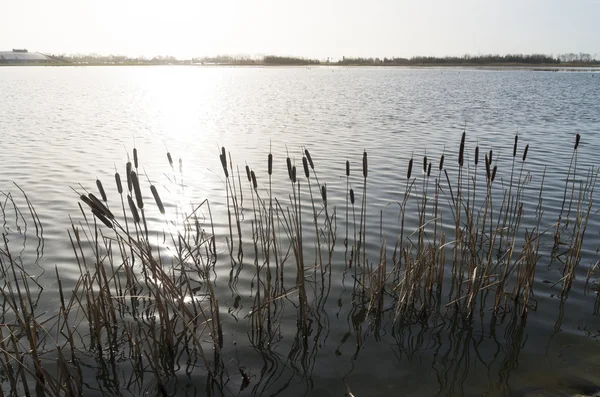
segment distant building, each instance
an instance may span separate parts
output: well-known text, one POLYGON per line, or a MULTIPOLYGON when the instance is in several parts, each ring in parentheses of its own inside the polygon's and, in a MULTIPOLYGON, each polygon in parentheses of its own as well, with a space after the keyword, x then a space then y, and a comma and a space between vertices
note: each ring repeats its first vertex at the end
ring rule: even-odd
POLYGON ((40 53, 34 52, 30 52, 25 49, 14 49, 11 51, 0 51, 0 63, 15 63, 42 62, 46 62, 50 60, 50 58, 40 53))

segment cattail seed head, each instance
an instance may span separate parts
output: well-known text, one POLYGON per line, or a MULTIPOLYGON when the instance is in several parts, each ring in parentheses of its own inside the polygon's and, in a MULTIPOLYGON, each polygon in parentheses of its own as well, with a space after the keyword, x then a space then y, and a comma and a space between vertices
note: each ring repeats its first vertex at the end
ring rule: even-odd
POLYGON ((349 177, 350 173, 350 163, 347 159, 346 164, 346 176, 349 177))
POLYGON ((491 179, 492 183, 495 179, 496 174, 497 170, 497 166, 494 166, 492 173, 491 179))
POLYGON ((130 195, 127 195, 128 203, 135 223, 139 223, 140 222, 140 218, 136 207, 134 202, 130 195))
POLYGON ((442 153, 440 160, 439 170, 441 171, 443 169, 444 161, 444 156, 442 153))
POLYGON ((427 156, 424 156, 423 161, 423 173, 426 173, 427 169, 427 156))
POLYGON ((478 165, 479 155, 479 146, 476 146, 475 151, 475 165, 478 165))
POLYGON ((363 163, 362 161, 363 169, 363 177, 366 178, 367 178, 368 174, 368 168, 367 157, 367 153, 368 152, 364 151, 363 156, 363 163))
POLYGON ((513 157, 516 157, 518 142, 518 135, 515 135, 513 151, 513 157))
POLYGON ((577 150, 578 148, 579 142, 580 144, 580 139, 581 137, 579 133, 576 134, 576 139, 574 147, 574 150, 577 150))
POLYGON ((127 162, 126 167, 126 173, 127 179, 128 191, 131 192, 132 188, 131 176, 132 166, 131 162, 127 162))
POLYGON ((488 161, 491 166, 491 163, 493 159, 493 151, 494 150, 490 149, 489 154, 488 161))
POLYGON ((527 153, 528 152, 529 144, 527 144, 524 150, 522 159, 523 163, 526 159, 527 153))
POLYGON ((154 198, 157 206, 161 214, 165 215, 165 210, 161 199, 159 195, 155 186, 151 184, 150 188, 154 198))
POLYGON ((409 161, 408 169, 407 174, 407 179, 410 179, 411 177, 413 163, 413 159, 412 157, 409 161))
POLYGON ((268 174, 271 175, 272 175, 272 169, 273 157, 271 153, 269 153, 268 158, 268 174))
POLYGON ((143 209, 144 204, 143 203, 141 191, 138 177, 135 171, 131 171, 131 178, 133 186, 135 193, 136 202, 139 209, 143 209))
POLYGON ((327 195, 326 184, 322 185, 321 190, 322 198, 326 206, 327 202, 327 195))
POLYGON ((486 153, 485 157, 486 175, 487 179, 490 180, 491 178, 490 166, 490 162, 488 158, 488 156, 486 153))
POLYGON ((466 132, 463 132, 462 134, 459 151, 459 157, 458 162, 460 167, 462 167, 464 163, 464 150, 465 144, 466 132))
POLYGON ((352 205, 354 204, 355 200, 354 196, 354 192, 353 189, 350 189, 350 200, 352 205))
POLYGON ((310 177, 309 171, 307 158, 304 155, 302 159, 302 160, 304 172, 307 179, 310 177))
POLYGON ((248 165, 246 165, 245 168, 248 181, 249 182, 251 182, 251 176, 250 169, 248 165))
POLYGON ((295 164, 292 168, 292 183, 296 183, 297 179, 296 178, 296 167, 295 164))
POLYGON ((113 224, 99 211, 93 207, 92 212, 103 224, 112 229, 113 228, 113 224))
POLYGON ((432 165, 431 161, 428 165, 427 173, 427 177, 430 177, 432 165))
POLYGON ((119 195, 123 193, 123 190, 120 176, 118 172, 116 173, 115 174, 115 179, 119 195))
POLYGON ((314 164, 309 152, 306 148, 305 151, 305 156, 306 156, 310 166, 313 171, 314 169, 314 164))
POLYGON ((105 191, 101 182, 98 178, 96 181, 96 184, 97 186, 102 199, 102 201, 107 202, 107 197, 105 191))
POLYGON ((133 149, 134 165, 137 170, 138 166, 138 153, 136 148, 133 149))
POLYGON ((286 162, 287 166, 288 174, 289 179, 292 180, 292 166, 291 159, 288 157, 287 156, 286 162))
POLYGON ((255 174, 253 170, 251 172, 251 176, 253 187, 256 191, 257 187, 257 182, 255 174))
POLYGON ((170 152, 167 152, 167 156, 170 166, 173 167, 173 162, 170 152))
POLYGON ((114 216, 110 210, 95 196, 91 193, 87 195, 89 199, 93 204, 92 209, 96 208, 99 212, 103 214, 108 218, 112 220, 114 216))

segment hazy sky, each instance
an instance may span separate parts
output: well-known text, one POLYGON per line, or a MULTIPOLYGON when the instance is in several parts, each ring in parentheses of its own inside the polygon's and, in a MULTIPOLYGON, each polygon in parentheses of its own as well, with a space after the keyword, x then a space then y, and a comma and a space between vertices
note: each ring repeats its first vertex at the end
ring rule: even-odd
POLYGON ((434 56, 490 53, 554 53, 573 52, 600 53, 600 0, 277 0, 0 0, 0 50, 21 48, 48 53, 89 53, 139 55, 172 55, 180 57, 221 54, 264 54, 293 55, 319 58, 349 56, 370 56, 379 57, 425 55, 434 56))

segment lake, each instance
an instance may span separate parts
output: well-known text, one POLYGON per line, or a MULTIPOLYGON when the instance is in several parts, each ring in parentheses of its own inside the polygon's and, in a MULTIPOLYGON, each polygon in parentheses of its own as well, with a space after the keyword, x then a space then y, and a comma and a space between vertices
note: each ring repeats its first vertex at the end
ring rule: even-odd
MULTIPOLYGON (((197 343, 210 353, 206 360, 191 352, 176 354, 170 365, 152 363, 151 342, 139 356, 140 368, 132 362, 130 345, 94 346, 86 319, 77 322, 77 358, 85 395, 201 395, 340 396, 351 391, 356 396, 511 396, 544 390, 567 395, 600 389, 600 323, 597 284, 600 271, 587 275, 598 260, 600 220, 592 189, 600 144, 600 73, 559 71, 310 67, 114 67, 0 67, 0 190, 14 198, 15 206, 3 194, 4 232, 15 258, 37 286, 32 285, 36 313, 55 336, 59 333, 54 318, 60 314, 56 266, 65 295, 78 288, 81 273, 68 232, 72 223, 93 239, 94 231, 85 224, 94 217, 78 196, 89 191, 100 198, 95 179, 102 180, 110 208, 123 223, 114 172, 126 178, 125 166, 137 149, 148 230, 146 240, 166 263, 177 263, 176 243, 167 236, 187 231, 180 218, 208 198, 211 212, 203 205, 197 214, 210 242, 196 244, 215 248, 205 254, 215 261, 207 274, 195 277, 202 292, 212 282, 216 299, 210 305, 210 324, 222 323, 221 347, 214 346, 214 332, 198 331, 201 342, 179 341, 181 346, 197 343), (268 251, 284 263, 280 281, 265 299, 268 251), (430 258, 442 292, 436 298, 420 265, 430 258), (485 156, 491 148, 498 175, 486 194, 485 156), (273 240, 285 245, 278 254, 272 253, 269 210, 279 211, 273 240), (302 166, 306 148, 314 161, 309 192, 302 166), (512 269, 498 296, 502 303, 494 309, 494 298, 507 260, 512 269), (149 185, 154 185, 165 203, 164 217, 155 207, 149 185), (226 180, 219 156, 223 146, 233 166, 226 180), (467 292, 476 285, 481 296, 466 313, 467 292), (110 366, 100 362, 98 350, 119 352, 110 366), (27 194, 44 229, 39 231, 19 187, 27 194), (482 278, 478 259, 488 255, 491 273, 482 278), (466 132, 464 166, 459 172, 458 160, 462 134, 466 132), (286 163, 288 155, 301 183, 291 184, 286 163), (268 311, 273 320, 265 335, 256 336, 268 311), (254 194, 244 166, 254 170, 258 186, 254 194), (572 264, 572 284, 564 291, 565 269, 572 264), (533 273, 514 299, 516 280, 533 273), (364 195, 363 152, 368 153, 368 176, 364 195), (459 243, 456 230, 481 237, 459 243), (420 288, 398 287, 410 276, 420 288), (422 170, 425 155, 433 170, 429 178, 422 170), (268 153, 273 155, 272 183, 269 188, 268 153), (455 263, 466 264, 462 278, 452 270, 455 263), (406 181, 410 158, 414 158, 411 179, 406 181), (575 157, 573 149, 577 133, 582 136, 575 157), (307 279, 304 288, 297 287, 300 273, 307 279), (480 148, 479 165, 474 164, 475 146, 480 148), (443 153, 447 175, 438 168, 443 153), (506 203, 508 221, 498 216, 506 203), (520 296, 528 298, 525 317, 520 296), (207 373, 205 362, 213 367, 213 380, 207 373), (352 187, 356 204, 347 204, 352 187), (526 162, 521 160, 525 145, 529 145, 526 162), (296 270, 302 252, 304 271, 296 270), (513 156, 515 134, 518 138, 517 155, 513 156), (500 243, 490 248, 493 234, 500 243), (465 201, 455 207, 461 191, 465 201), (320 195, 326 184, 327 202, 320 195), (434 214, 437 193, 440 211, 434 214), (439 248, 442 232, 447 240, 439 248)), ((125 278, 89 245, 75 252, 125 278)), ((56 354, 47 341, 42 361, 54 371, 56 354)), ((4 392, 11 389, 6 367, 0 374, 4 392)), ((109 228, 97 223, 104 236, 112 236, 109 228)), ((0 322, 8 324, 15 319, 5 313, 0 322)), ((140 325, 127 316, 124 323, 140 325)))

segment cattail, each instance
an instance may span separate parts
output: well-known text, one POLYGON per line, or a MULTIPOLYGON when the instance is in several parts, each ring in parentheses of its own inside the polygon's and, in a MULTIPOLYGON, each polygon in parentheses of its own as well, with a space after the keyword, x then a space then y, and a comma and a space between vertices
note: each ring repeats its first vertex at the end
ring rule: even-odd
POLYGON ((113 224, 99 211, 93 207, 92 212, 103 224, 112 229, 113 228, 113 224))
POLYGON ((347 159, 346 164, 346 176, 349 177, 350 173, 350 163, 347 159))
POLYGON ((442 153, 440 160, 439 170, 441 171, 443 168, 444 160, 444 156, 442 153))
POLYGON ((80 199, 92 209, 96 208, 95 207, 95 204, 86 196, 81 194, 80 199))
POLYGON ((431 161, 428 165, 427 173, 427 177, 430 177, 432 165, 431 161))
POLYGON ((296 168, 295 164, 292 168, 292 182, 295 183, 296 183, 296 168))
POLYGON ((221 149, 221 153, 222 157, 225 161, 225 165, 226 163, 226 151, 224 147, 224 145, 221 149))
POLYGON ((463 132, 462 134, 459 151, 459 157, 458 162, 460 167, 462 167, 464 162, 464 148, 465 144, 466 132, 463 132))
POLYGON ((170 166, 173 167, 173 162, 170 152, 167 152, 167 156, 170 166))
POLYGON ((132 184, 130 174, 131 176, 132 166, 131 162, 127 162, 126 167, 126 173, 127 179, 128 191, 131 192, 132 188, 132 184))
POLYGON ((130 195, 127 195, 128 203, 135 223, 139 223, 140 222, 140 218, 136 207, 130 195))
POLYGON ((138 166, 138 156, 137 149, 135 148, 133 149, 134 165, 137 170, 138 166))
POLYGON ((490 162, 488 158, 488 156, 486 153, 485 157, 486 175, 488 180, 492 179, 491 178, 490 167, 490 162))
POLYGON ((137 174, 133 170, 131 173, 131 177, 136 199, 137 205, 139 209, 143 209, 143 203, 141 191, 139 182, 137 174))
POLYGON ((105 191, 101 182, 98 178, 96 181, 96 184, 97 186, 102 199, 102 201, 107 202, 107 197, 105 191))
POLYGON ((327 194, 326 185, 324 184, 321 188, 321 190, 322 198, 326 206, 327 200, 327 194))
POLYGON ((305 150, 305 156, 306 156, 310 166, 313 171, 314 171, 314 164, 310 155, 309 151, 306 148, 305 150))
POLYGON ((350 189, 350 200, 352 205, 354 205, 355 200, 354 196, 354 192, 353 189, 350 189))
POLYGON ((407 179, 410 179, 411 177, 413 163, 413 159, 411 158, 409 161, 408 169, 407 174, 407 179))
POLYGON ((124 193, 123 192, 121 180, 119 173, 117 173, 119 172, 115 173, 115 179, 119 195, 120 194, 124 193))
POLYGON ((181 175, 182 173, 182 160, 183 159, 179 158, 179 171, 181 175))
POLYGON ((158 208, 161 214, 165 215, 165 210, 161 199, 154 185, 151 185, 150 188, 153 195, 158 208))
POLYGON ((114 216, 110 210, 95 196, 91 193, 87 195, 89 196, 88 197, 93 204, 92 209, 96 208, 96 209, 110 219, 114 219, 114 216))
POLYGON ((577 150, 578 148, 578 147, 580 140, 580 135, 578 132, 576 135, 576 139, 575 143, 574 150, 577 150))
POLYGON ((220 156, 220 160, 226 177, 227 179, 229 175, 228 173, 227 160, 225 149, 223 146, 221 152, 220 156))
POLYGON ((362 162, 363 168, 363 177, 366 178, 367 178, 368 174, 367 153, 368 152, 364 151, 363 156, 363 164, 362 162))
POLYGON ((292 180, 292 166, 291 159, 288 157, 287 156, 286 162, 287 166, 288 174, 289 179, 292 180))
POLYGON ((426 173, 427 169, 427 156, 424 156, 423 161, 423 173, 426 173))
POLYGON ((271 175, 272 175, 272 169, 273 157, 271 153, 269 153, 268 158, 268 174, 271 175))
POLYGON ((491 148, 489 152, 489 157, 488 159, 490 166, 493 159, 493 151, 491 148))
POLYGON ((251 182, 251 176, 250 169, 248 165, 246 165, 245 168, 247 176, 248 182, 251 182))
POLYGON ((513 157, 516 157, 517 148, 518 144, 518 135, 515 135, 513 151, 513 157))
POLYGON ((492 183, 495 179, 497 168, 497 166, 494 166, 491 177, 491 178, 492 183))
POLYGON ((251 176, 253 187, 256 191, 257 187, 257 182, 255 174, 253 170, 251 172, 251 176))
POLYGON ((526 159, 527 153, 528 152, 529 144, 527 144, 524 150, 522 159, 523 163, 526 159))
POLYGON ((307 178, 309 178, 309 171, 307 158, 304 155, 302 159, 303 167, 306 179, 307 178))
POLYGON ((478 165, 479 155, 479 146, 476 146, 475 151, 475 165, 478 165))

